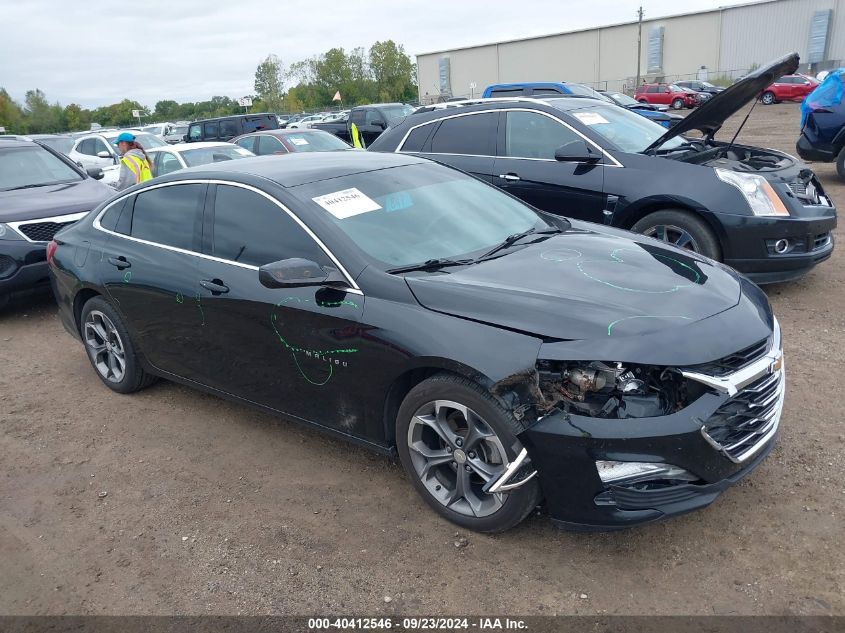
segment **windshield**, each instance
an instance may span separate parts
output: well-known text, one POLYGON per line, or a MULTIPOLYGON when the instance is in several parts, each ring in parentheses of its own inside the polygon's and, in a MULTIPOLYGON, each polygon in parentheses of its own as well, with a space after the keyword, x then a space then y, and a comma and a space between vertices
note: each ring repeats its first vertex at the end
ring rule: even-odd
POLYGON ((315 132, 296 134, 289 134, 284 137, 293 152, 303 152, 326 151, 349 149, 350 146, 344 141, 332 134, 325 132, 315 132))
POLYGON ((377 109, 385 116, 389 123, 393 120, 406 117, 414 111, 414 107, 404 104, 394 106, 381 106, 377 109))
POLYGON ((642 105, 633 98, 623 93, 613 92, 608 95, 619 104, 622 105, 642 105))
POLYGON ((83 180, 83 176, 47 150, 36 145, 22 147, 6 148, 0 149, 0 191, 30 186, 37 186, 83 180))
POLYGON ((580 84, 568 83, 564 85, 573 94, 591 97, 604 101, 608 100, 605 96, 588 86, 580 84))
POLYGON ((71 150, 74 144, 74 140, 69 137, 46 137, 37 139, 39 143, 47 146, 63 154, 67 155, 71 150))
POLYGON ((189 167, 213 163, 254 156, 254 154, 248 150, 237 146, 228 147, 224 146, 208 147, 188 150, 181 152, 181 156, 189 167))
POLYGON ((301 185, 292 189, 295 195, 333 223, 365 253, 384 269, 420 263, 435 259, 452 259, 480 255, 510 236, 535 227, 539 230, 550 227, 532 208, 494 188, 460 172, 434 164, 417 164, 363 173, 301 185))
POLYGON ((705 81, 701 81, 700 84, 702 86, 706 88, 715 88, 717 87, 713 84, 709 82, 705 81))
MULTIPOLYGON (((613 105, 598 104, 573 110, 565 110, 568 114, 617 147, 622 151, 630 153, 638 153, 643 151, 655 141, 666 133, 666 128, 628 109, 613 105)), ((675 137, 669 139, 661 147, 665 149, 672 149, 682 146, 685 142, 683 138, 675 137)), ((559 107, 552 98, 546 102, 555 107, 559 107)))
POLYGON ((181 126, 174 126, 168 134, 168 136, 177 135, 181 137, 187 134, 188 126, 185 125, 181 126))

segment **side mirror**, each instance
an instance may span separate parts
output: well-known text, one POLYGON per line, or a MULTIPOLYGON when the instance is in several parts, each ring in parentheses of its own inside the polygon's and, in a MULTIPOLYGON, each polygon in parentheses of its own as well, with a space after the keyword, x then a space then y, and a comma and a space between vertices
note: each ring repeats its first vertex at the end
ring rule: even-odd
POLYGON ((98 158, 112 158, 112 154, 107 151, 103 150, 98 152, 97 155, 98 158))
POLYGON ((590 147, 585 141, 579 139, 568 143, 558 148, 555 152, 555 160, 562 162, 593 163, 597 162, 601 159, 601 155, 590 147))
POLYGON ((664 93, 671 94, 672 90, 670 88, 666 88, 664 93))
POLYGON ((289 258, 264 265, 259 268, 259 280, 262 285, 268 288, 283 288, 328 285, 341 283, 346 284, 345 279, 334 269, 325 270, 316 263, 312 261, 300 258, 289 258))
POLYGON ((101 168, 87 168, 86 172, 88 176, 96 180, 100 180, 105 176, 101 168))

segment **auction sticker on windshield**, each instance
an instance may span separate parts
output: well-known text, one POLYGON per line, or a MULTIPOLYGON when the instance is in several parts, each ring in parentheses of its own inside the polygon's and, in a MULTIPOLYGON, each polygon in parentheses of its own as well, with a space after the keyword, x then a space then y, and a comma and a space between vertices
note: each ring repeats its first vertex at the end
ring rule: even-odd
POLYGON ((594 112, 574 112, 573 115, 586 125, 607 124, 609 121, 599 114, 594 112))
POLYGON ((379 210, 383 207, 356 188, 350 188, 344 190, 312 198, 312 200, 329 212, 338 219, 343 219, 364 213, 379 210))

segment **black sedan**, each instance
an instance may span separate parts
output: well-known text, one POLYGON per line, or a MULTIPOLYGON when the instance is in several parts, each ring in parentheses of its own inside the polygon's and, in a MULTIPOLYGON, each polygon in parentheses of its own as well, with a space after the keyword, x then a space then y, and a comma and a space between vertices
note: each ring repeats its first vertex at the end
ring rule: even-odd
POLYGON ((516 199, 461 172, 412 156, 357 151, 253 158, 183 170, 128 190, 57 235, 48 252, 62 324, 82 342, 97 376, 113 391, 130 394, 162 376, 305 423, 399 457, 417 491, 442 516, 472 530, 501 531, 517 524, 543 500, 553 520, 574 528, 607 529, 650 521, 703 506, 755 467, 774 446, 785 390, 779 330, 767 300, 758 287, 720 264, 649 238, 538 212, 516 199))
POLYGON ((414 153, 456 167, 500 187, 536 207, 554 213, 608 224, 652 236, 723 262, 760 283, 780 282, 800 277, 831 256, 834 246, 835 208, 813 171, 792 156, 773 150, 713 139, 725 120, 754 99, 776 77, 793 71, 800 63, 796 53, 757 70, 702 105, 668 130, 622 108, 590 98, 558 97, 532 101, 497 99, 412 114, 368 146, 368 151, 414 153), (705 133, 699 140, 682 136, 696 130, 705 133))

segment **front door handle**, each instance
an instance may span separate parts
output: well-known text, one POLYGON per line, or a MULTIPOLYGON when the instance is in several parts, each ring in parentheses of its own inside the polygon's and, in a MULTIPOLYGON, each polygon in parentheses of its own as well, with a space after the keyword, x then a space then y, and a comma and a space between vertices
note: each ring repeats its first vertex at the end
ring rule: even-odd
POLYGON ((120 270, 131 267, 131 263, 123 256, 117 257, 109 257, 108 262, 116 267, 120 270))
POLYGON ((229 288, 222 281, 218 279, 212 280, 201 280, 200 285, 210 291, 214 294, 221 294, 229 292, 229 288))
POLYGON ((505 180, 510 181, 519 181, 520 177, 518 175, 511 173, 507 173, 509 174, 500 174, 498 177, 505 180))

